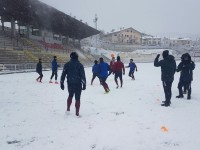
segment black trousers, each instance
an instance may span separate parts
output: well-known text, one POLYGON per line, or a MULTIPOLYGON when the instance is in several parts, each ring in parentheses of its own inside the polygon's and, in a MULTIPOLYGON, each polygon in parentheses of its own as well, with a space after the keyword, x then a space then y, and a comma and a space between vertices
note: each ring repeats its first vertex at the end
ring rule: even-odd
POLYGON ((122 82, 122 72, 116 72, 115 75, 115 79, 116 81, 119 77, 122 82))
POLYGON ((39 78, 42 78, 43 76, 42 72, 36 72, 39 74, 39 78))
POLYGON ((109 90, 108 84, 106 83, 107 77, 103 78, 100 78, 101 83, 103 87, 106 92, 109 90))
POLYGON ((170 105, 171 102, 172 92, 171 93, 172 82, 168 81, 163 81, 163 85, 165 96, 165 104, 170 105))
POLYGON ((134 70, 130 70, 129 73, 129 77, 134 77, 134 70))
POLYGON ((57 75, 58 77, 57 73, 57 69, 56 71, 52 71, 52 74, 50 79, 52 79, 54 76, 55 74, 55 80, 57 80, 57 75))
POLYGON ((82 84, 69 84, 68 82, 68 87, 69 97, 72 98, 73 98, 74 94, 75 96, 75 100, 78 100, 79 101, 81 96, 82 88, 82 84))
POLYGON ((99 79, 100 80, 99 74, 95 73, 93 73, 92 81, 93 83, 93 81, 97 76, 99 79))
POLYGON ((185 90, 188 90, 188 96, 191 96, 191 81, 179 81, 178 86, 179 91, 179 95, 183 95, 183 89, 182 91, 183 87, 187 89, 185 90))

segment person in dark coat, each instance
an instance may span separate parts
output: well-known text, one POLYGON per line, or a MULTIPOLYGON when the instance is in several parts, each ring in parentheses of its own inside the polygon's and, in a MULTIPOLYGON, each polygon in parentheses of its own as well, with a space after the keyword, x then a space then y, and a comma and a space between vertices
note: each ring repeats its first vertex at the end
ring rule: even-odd
POLYGON ((163 83, 163 86, 165 95, 165 99, 164 104, 161 104, 161 106, 166 106, 167 108, 169 105, 170 107, 172 94, 171 89, 174 78, 174 76, 176 69, 176 63, 174 57, 175 56, 169 55, 169 51, 168 50, 164 50, 166 51, 163 51, 162 56, 163 56, 163 60, 160 60, 159 62, 159 58, 160 54, 158 54, 154 61, 154 66, 157 67, 161 67, 161 79, 163 83))
POLYGON ((64 90, 64 81, 66 77, 67 79, 68 91, 69 95, 67 101, 67 111, 70 111, 70 107, 72 102, 73 97, 75 94, 75 100, 76 100, 75 104, 76 112, 76 116, 79 116, 80 103, 81 95, 82 90, 85 90, 86 88, 86 80, 84 68, 82 64, 78 61, 78 55, 76 52, 72 52, 70 55, 71 60, 64 65, 63 71, 61 76, 60 85, 62 90, 64 90))
POLYGON ((135 63, 134 64, 133 59, 130 59, 130 63, 129 64, 126 68, 130 68, 129 73, 129 77, 133 78, 131 79, 134 80, 135 80, 134 73, 136 69, 137 72, 137 67, 135 63))
MULTIPOLYGON (((92 76, 91 85, 92 85, 95 78, 98 77, 100 82, 100 78, 99 75, 100 71, 99 68, 100 70, 98 62, 96 59, 94 62, 94 64, 92 68, 93 78, 92 76)), ((101 82, 100 83, 101 85, 101 82)))
POLYGON ((36 71, 39 75, 39 77, 35 80, 38 82, 42 83, 43 74, 42 73, 42 60, 43 59, 39 58, 39 62, 38 62, 36 67, 36 71))
POLYGON ((178 84, 179 94, 179 95, 175 97, 178 98, 183 98, 184 96, 183 97, 183 92, 182 88, 185 87, 188 91, 187 99, 190 100, 191 98, 191 83, 193 79, 193 71, 195 68, 195 63, 191 60, 191 56, 187 53, 186 53, 184 54, 183 54, 181 59, 183 60, 179 63, 177 70, 177 72, 181 72, 180 75, 180 79, 178 84))
POLYGON ((117 79, 120 78, 120 84, 121 88, 123 84, 122 74, 125 75, 125 72, 124 63, 121 62, 120 57, 121 56, 117 56, 117 60, 114 64, 113 71, 115 75, 114 79, 115 77, 115 82, 117 86, 116 88, 118 88, 119 87, 117 79))
POLYGON ((106 82, 108 75, 109 70, 110 72, 110 68, 108 64, 104 62, 103 58, 101 56, 100 61, 100 65, 99 63, 100 71, 100 77, 101 83, 105 91, 105 93, 108 93, 110 90, 107 83, 106 82))
POLYGON ((57 76, 58 69, 57 58, 55 55, 53 58, 53 61, 51 62, 52 70, 52 75, 51 75, 49 83, 53 83, 52 80, 55 74, 55 83, 58 84, 57 79, 58 74, 57 76))
MULTIPOLYGON (((183 90, 183 94, 187 94, 187 89, 186 85, 184 85, 183 90)), ((184 55, 185 55, 184 53, 181 57, 181 61, 183 61, 184 55)), ((178 73, 178 70, 177 71, 178 73)))

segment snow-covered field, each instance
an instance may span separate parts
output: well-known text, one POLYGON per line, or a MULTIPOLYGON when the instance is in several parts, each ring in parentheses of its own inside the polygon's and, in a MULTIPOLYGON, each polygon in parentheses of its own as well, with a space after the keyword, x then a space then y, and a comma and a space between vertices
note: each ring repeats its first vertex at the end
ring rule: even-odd
MULTIPOLYGON (((199 76, 200 72, 199 64, 197 64, 194 73, 194 77, 192 97, 190 101, 185 98, 180 100, 175 98, 178 93, 177 85, 178 83, 179 73, 176 74, 172 89, 173 94, 171 107, 160 107, 161 101, 164 100, 164 94, 160 77, 160 68, 155 68, 152 63, 141 64, 138 64, 138 72, 135 73, 136 80, 132 81, 128 76, 128 69, 126 69, 126 74, 124 77, 124 87, 117 89, 112 76, 109 77, 107 82, 111 90, 110 94, 106 94, 96 78, 93 86, 90 85, 91 75, 92 77, 91 68, 86 68, 87 84, 87 89, 82 93, 80 113, 82 117, 78 119, 75 115, 74 100, 69 115, 65 115, 66 105, 66 100, 68 95, 67 90, 62 91, 58 85, 48 83, 51 72, 44 72, 44 79, 42 84, 36 82, 35 80, 38 75, 35 73, 31 73, 4 75, 0 75, 0 150, 94 150, 200 150, 200 93, 199 95, 200 80, 199 76)), ((62 72, 59 71, 59 78, 62 72)))

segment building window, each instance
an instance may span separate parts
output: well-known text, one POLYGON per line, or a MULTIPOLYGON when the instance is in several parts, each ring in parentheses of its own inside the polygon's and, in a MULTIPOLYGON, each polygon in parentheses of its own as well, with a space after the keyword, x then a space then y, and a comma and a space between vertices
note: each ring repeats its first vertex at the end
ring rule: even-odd
POLYGON ((129 37, 129 35, 126 36, 129 37))

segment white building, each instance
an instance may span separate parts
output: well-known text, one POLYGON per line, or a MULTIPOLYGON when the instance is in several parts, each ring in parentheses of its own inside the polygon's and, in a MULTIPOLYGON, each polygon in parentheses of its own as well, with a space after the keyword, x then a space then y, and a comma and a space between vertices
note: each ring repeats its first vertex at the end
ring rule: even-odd
POLYGON ((105 37, 104 37, 106 41, 109 41, 110 43, 117 44, 124 44, 139 45, 141 44, 141 41, 142 33, 136 30, 131 27, 130 28, 124 29, 120 31, 115 32, 105 35, 105 37))
POLYGON ((163 45, 171 47, 186 46, 191 46, 192 42, 193 41, 189 38, 164 38, 163 41, 163 45))
POLYGON ((161 38, 159 37, 150 36, 146 35, 147 36, 143 36, 141 39, 141 41, 142 45, 153 46, 160 46, 161 44, 161 38))

